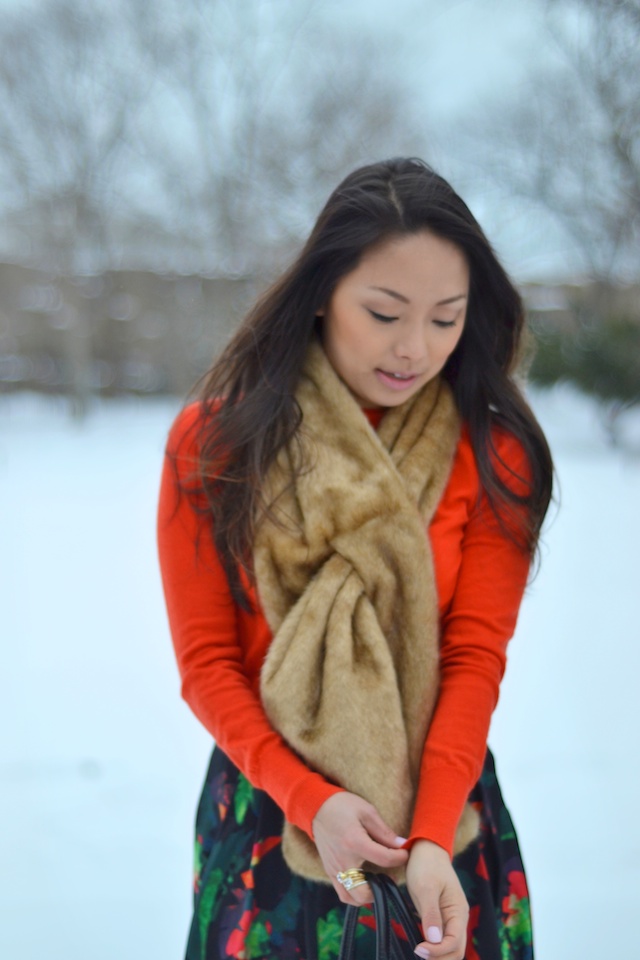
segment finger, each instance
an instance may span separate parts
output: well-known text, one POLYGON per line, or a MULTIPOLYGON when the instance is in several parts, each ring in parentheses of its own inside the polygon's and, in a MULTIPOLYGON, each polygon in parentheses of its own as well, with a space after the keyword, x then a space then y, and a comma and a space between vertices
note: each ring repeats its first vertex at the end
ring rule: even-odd
POLYGON ((444 933, 434 924, 430 924, 426 918, 422 920, 426 939, 415 950, 417 955, 424 958, 428 956, 432 960, 458 960, 464 956, 466 945, 466 916, 459 915, 450 917, 445 923, 444 933))
POLYGON ((339 900, 343 903, 349 905, 355 905, 355 903, 352 899, 348 893, 341 884, 339 884, 336 880, 332 880, 332 883, 337 895, 339 900))
MULTIPOLYGON (((419 946, 421 950, 416 949, 417 954, 424 957, 431 955, 433 946, 443 944, 444 934, 444 925, 439 902, 439 890, 435 887, 426 890, 421 905, 421 921, 425 939, 419 946)), ((437 950, 438 955, 445 952, 437 950)))
POLYGON ((406 864, 409 856, 408 851, 401 849, 391 849, 375 841, 363 830, 361 834, 356 837, 353 842, 353 848, 357 853, 360 858, 381 867, 394 868, 402 866, 406 864))
POLYGON ((363 859, 380 867, 389 869, 402 867, 407 864, 408 856, 407 851, 392 851, 387 848, 373 842, 369 842, 358 845, 358 852, 363 859))
POLYGON ((360 906, 369 903, 373 902, 373 894, 370 885, 367 883, 359 885, 350 891, 350 895, 355 903, 360 906))
POLYGON ((384 846, 393 849, 399 849, 407 842, 406 838, 398 836, 395 832, 383 819, 375 807, 370 807, 361 817, 361 822, 372 839, 384 846))
POLYGON ((347 905, 359 906, 373 901, 373 896, 368 884, 364 884, 349 892, 337 881, 331 881, 341 902, 347 905), (366 891, 369 891, 368 896, 366 891))
POLYGON ((468 910, 458 911, 450 910, 446 916, 444 930, 443 944, 451 944, 449 949, 458 951, 459 955, 462 956, 466 948, 467 931, 468 923, 468 910))
POLYGON ((360 906, 367 903, 373 902, 373 896, 371 888, 368 883, 362 881, 365 876, 363 872, 362 878, 358 880, 357 884, 349 889, 338 879, 337 875, 331 876, 331 880, 342 902, 360 906))

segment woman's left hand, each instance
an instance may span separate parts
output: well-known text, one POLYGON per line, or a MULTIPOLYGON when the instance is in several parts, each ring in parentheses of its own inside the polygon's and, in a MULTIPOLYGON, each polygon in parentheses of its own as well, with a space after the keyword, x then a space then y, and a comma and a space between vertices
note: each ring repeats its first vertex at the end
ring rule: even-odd
POLYGON ((418 840, 412 846, 406 871, 408 891, 421 919, 426 939, 415 949, 418 956, 435 960, 463 960, 466 944, 466 938, 469 909, 466 898, 447 852, 435 843, 425 840, 418 840))
POLYGON ((404 842, 384 821, 374 806, 357 795, 342 790, 328 798, 319 809, 313 821, 314 839, 325 869, 341 901, 346 904, 359 905, 372 901, 373 896, 369 885, 365 883, 347 891, 336 879, 337 872, 359 867, 367 860, 384 868, 396 868, 408 863, 408 852, 400 847, 404 842))

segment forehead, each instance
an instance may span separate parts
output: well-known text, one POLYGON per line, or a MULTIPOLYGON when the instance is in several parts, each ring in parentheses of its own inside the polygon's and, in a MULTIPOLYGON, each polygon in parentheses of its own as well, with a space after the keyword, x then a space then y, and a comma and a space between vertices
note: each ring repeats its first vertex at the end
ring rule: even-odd
POLYGON ((389 238, 365 251, 357 267, 343 279, 357 286, 380 286, 393 289, 411 299, 423 295, 433 296, 442 293, 442 298, 468 292, 469 270, 466 258, 462 250, 451 242, 425 230, 418 233, 389 238))

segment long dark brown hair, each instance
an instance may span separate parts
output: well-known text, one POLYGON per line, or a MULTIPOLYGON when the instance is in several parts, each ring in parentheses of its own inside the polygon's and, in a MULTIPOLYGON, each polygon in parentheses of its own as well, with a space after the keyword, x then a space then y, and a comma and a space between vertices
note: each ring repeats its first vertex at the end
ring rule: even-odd
POLYGON ((552 490, 552 460, 542 431, 513 377, 525 322, 522 301, 469 208, 446 181, 421 160, 399 158, 367 165, 352 172, 331 194, 298 258, 255 304, 220 357, 196 386, 200 403, 197 440, 200 456, 194 505, 209 518, 217 550, 236 600, 248 610, 250 604, 239 575, 242 568, 252 580, 251 557, 255 525, 265 507, 261 495, 265 476, 279 449, 294 438, 302 418, 294 394, 309 341, 316 331, 318 311, 327 304, 339 280, 357 266, 364 252, 385 240, 426 230, 457 245, 466 257, 471 274, 467 315, 461 339, 442 372, 452 387, 460 413, 467 424, 478 467, 482 487, 501 522, 507 516, 517 521, 504 526, 507 535, 516 537, 534 553, 552 490), (501 463, 491 435, 496 424, 520 440, 530 467, 529 483, 514 475, 514 483, 505 482, 497 472, 501 463))

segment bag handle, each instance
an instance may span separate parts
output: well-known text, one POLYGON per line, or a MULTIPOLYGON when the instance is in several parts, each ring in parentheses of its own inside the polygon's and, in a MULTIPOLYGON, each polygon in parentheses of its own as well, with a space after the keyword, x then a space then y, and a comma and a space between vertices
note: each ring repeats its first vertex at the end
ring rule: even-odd
MULTIPOLYGON (((396 957, 402 957, 402 946, 394 932, 391 922, 392 915, 402 927, 412 949, 424 939, 421 931, 402 893, 393 880, 385 874, 365 874, 373 894, 373 907, 376 925, 376 941, 375 960, 392 960, 396 957)), ((338 960, 354 960, 354 945, 357 921, 360 907, 350 904, 346 909, 342 936, 338 960)))
POLYGON ((401 891, 394 881, 388 876, 384 874, 378 874, 377 880, 385 889, 389 903, 395 912, 397 920, 403 928, 412 949, 424 940, 423 933, 420 926, 401 891))
MULTIPOLYGON (((376 945, 375 960, 387 960, 391 957, 390 946, 392 928, 390 923, 388 906, 384 890, 371 876, 367 875, 374 898, 374 913, 376 924, 376 945)), ((354 905, 349 905, 346 909, 342 936, 338 960, 351 960, 355 957, 354 946, 357 922, 360 908, 354 905)))

